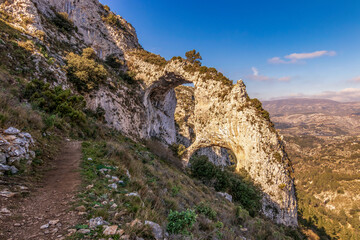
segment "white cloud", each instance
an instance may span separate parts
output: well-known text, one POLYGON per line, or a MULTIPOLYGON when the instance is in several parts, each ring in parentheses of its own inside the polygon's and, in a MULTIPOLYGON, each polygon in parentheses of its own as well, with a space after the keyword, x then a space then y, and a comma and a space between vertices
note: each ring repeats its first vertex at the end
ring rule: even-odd
POLYGON ((316 58, 324 56, 335 56, 337 52, 333 51, 329 51, 323 50, 321 51, 316 51, 308 53, 294 53, 284 56, 285 59, 283 59, 279 57, 274 57, 270 59, 268 59, 268 62, 274 64, 287 64, 298 63, 300 59, 301 60, 316 58))
POLYGON ((360 83, 360 76, 358 76, 353 78, 349 81, 351 82, 360 83))
POLYGON ((346 88, 339 91, 324 91, 320 93, 316 94, 305 94, 299 93, 281 97, 277 98, 272 98, 275 99, 299 98, 322 99, 327 99, 340 102, 355 102, 360 101, 360 88, 346 88))
POLYGON ((283 60, 279 57, 274 57, 270 59, 269 58, 268 62, 274 64, 285 64, 290 62, 288 62, 283 60))
POLYGON ((278 81, 287 82, 291 80, 291 77, 287 76, 283 77, 282 77, 278 79, 278 81))
POLYGON ((256 67, 252 67, 251 69, 253 73, 252 75, 248 75, 246 78, 250 80, 259 81, 272 81, 276 80, 278 81, 287 82, 291 80, 291 77, 288 76, 279 78, 275 78, 263 75, 259 75, 259 71, 256 67))
POLYGON ((257 68, 253 67, 251 68, 253 72, 253 73, 254 76, 258 76, 258 72, 259 73, 257 68))
POLYGON ((289 55, 285 56, 285 58, 290 59, 294 59, 298 60, 303 59, 308 59, 315 58, 323 56, 335 56, 336 54, 336 52, 334 51, 328 51, 322 50, 324 51, 317 51, 309 53, 293 53, 289 55))

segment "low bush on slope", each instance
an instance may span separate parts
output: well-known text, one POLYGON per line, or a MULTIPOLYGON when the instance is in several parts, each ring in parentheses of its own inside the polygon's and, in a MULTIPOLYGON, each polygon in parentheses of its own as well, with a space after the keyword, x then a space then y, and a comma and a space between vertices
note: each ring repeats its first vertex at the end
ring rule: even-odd
POLYGON ((86 122, 86 117, 83 111, 85 107, 85 102, 83 97, 79 95, 72 94, 70 90, 63 90, 61 86, 58 86, 54 88, 50 88, 50 84, 48 84, 38 80, 33 80, 26 85, 25 89, 23 94, 25 98, 30 100, 35 106, 48 113, 53 114, 57 114, 61 117, 70 121, 78 124, 86 122))
POLYGON ((214 187, 216 191, 224 191, 228 192, 233 196, 233 200, 240 203, 244 208, 248 210, 251 215, 254 216, 260 211, 261 205, 261 195, 259 189, 255 186, 254 186, 250 180, 246 180, 244 175, 234 174, 227 170, 223 170, 219 167, 210 162, 206 156, 194 156, 190 162, 191 175, 201 180, 206 184, 214 187))
POLYGON ((104 66, 97 61, 97 57, 95 51, 91 48, 85 48, 80 56, 74 53, 70 53, 66 56, 67 64, 67 71, 69 80, 73 83, 79 92, 88 92, 92 90, 97 88, 101 82, 103 82, 108 74, 104 66))

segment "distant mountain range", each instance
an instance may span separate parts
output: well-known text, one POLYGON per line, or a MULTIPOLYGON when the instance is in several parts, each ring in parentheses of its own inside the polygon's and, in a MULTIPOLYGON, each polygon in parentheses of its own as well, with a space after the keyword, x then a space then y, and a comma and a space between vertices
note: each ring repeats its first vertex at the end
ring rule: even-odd
POLYGON ((289 114, 293 114, 298 113, 305 114, 320 113, 332 115, 344 115, 342 114, 351 115, 360 115, 360 102, 348 102, 344 103, 325 99, 312 99, 303 98, 299 99, 285 99, 269 101, 263 101, 263 106, 270 112, 275 115, 289 114))
POLYGON ((271 119, 275 124, 278 129, 283 129, 282 133, 285 135, 291 132, 296 134, 333 136, 338 135, 356 135, 360 134, 360 102, 348 102, 344 103, 323 99, 281 99, 283 100, 263 101, 263 107, 271 114, 271 119))

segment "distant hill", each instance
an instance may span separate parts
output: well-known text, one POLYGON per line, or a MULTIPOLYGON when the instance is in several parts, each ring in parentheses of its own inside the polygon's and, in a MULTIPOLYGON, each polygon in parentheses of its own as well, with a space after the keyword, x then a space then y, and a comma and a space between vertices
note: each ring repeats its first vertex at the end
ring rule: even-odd
POLYGON ((271 119, 275 124, 278 129, 283 129, 283 134, 294 133, 308 135, 306 134, 330 136, 343 135, 356 135, 360 134, 360 102, 349 102, 345 103, 322 99, 307 99, 287 99, 268 101, 263 101, 263 107, 271 114, 271 119))
POLYGON ((321 113, 332 115, 340 115, 347 114, 345 115, 360 114, 360 102, 349 102, 343 103, 325 99, 311 99, 303 98, 299 99, 295 99, 286 99, 267 101, 263 101, 264 108, 274 115, 278 115, 282 114, 286 115, 298 113, 304 114, 321 113))

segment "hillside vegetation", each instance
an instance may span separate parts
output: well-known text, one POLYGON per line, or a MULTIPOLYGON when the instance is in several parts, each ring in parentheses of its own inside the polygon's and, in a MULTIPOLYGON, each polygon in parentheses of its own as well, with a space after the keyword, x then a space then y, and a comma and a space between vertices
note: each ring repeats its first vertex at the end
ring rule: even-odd
POLYGON ((360 169, 360 141, 357 135, 360 125, 356 116, 359 109, 359 103, 341 103, 325 100, 295 99, 287 101, 275 101, 265 102, 265 107, 269 110, 275 125, 285 137, 288 153, 294 164, 299 210, 303 220, 301 222, 306 226, 316 225, 317 229, 313 228, 322 239, 360 239, 360 203, 359 199, 360 191, 360 169))

